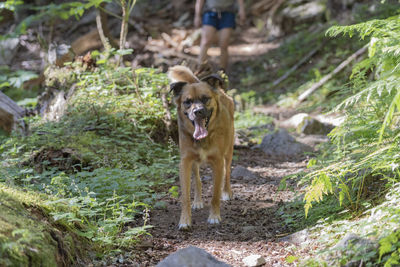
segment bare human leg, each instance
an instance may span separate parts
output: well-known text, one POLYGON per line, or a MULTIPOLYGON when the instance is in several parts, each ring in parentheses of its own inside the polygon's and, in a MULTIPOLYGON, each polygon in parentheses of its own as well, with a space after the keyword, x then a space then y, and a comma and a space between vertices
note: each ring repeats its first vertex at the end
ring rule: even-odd
POLYGON ((214 36, 216 32, 216 28, 212 27, 214 26, 207 25, 203 25, 202 30, 201 40, 200 47, 200 51, 198 59, 198 62, 200 65, 205 63, 206 62, 208 57, 207 52, 212 43, 214 36))
POLYGON ((220 67, 225 70, 226 70, 228 65, 229 57, 228 49, 230 41, 230 37, 232 33, 233 29, 231 28, 224 28, 219 31, 219 46, 221 51, 220 62, 220 67))

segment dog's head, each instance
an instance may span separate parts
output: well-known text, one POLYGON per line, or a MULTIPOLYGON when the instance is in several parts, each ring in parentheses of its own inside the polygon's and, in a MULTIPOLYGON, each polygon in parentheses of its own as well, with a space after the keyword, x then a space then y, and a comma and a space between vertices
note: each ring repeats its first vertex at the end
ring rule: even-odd
POLYGON ((213 119, 218 108, 219 96, 219 89, 223 83, 223 81, 218 75, 211 75, 199 81, 181 81, 170 84, 170 87, 174 94, 175 103, 177 103, 180 119, 189 121, 193 126, 193 138, 196 140, 200 140, 207 137, 209 124, 213 119))

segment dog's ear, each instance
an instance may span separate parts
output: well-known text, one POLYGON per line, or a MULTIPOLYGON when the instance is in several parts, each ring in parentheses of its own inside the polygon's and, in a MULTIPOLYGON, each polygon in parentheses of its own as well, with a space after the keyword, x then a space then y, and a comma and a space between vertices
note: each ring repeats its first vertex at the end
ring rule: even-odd
POLYGON ((175 82, 170 84, 170 92, 174 91, 173 92, 175 98, 176 97, 180 95, 182 90, 183 86, 187 84, 186 82, 175 82))
POLYGON ((222 77, 217 74, 212 74, 210 75, 205 77, 200 80, 207 83, 211 86, 211 87, 215 89, 219 88, 226 89, 225 82, 225 81, 222 77))

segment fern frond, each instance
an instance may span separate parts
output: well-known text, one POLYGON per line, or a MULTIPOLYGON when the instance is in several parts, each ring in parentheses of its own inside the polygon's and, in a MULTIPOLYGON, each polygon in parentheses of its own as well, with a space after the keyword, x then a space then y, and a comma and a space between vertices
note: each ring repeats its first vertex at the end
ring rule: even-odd
POLYGON ((396 108, 397 106, 397 110, 400 110, 400 91, 399 89, 397 93, 395 96, 392 101, 386 114, 385 113, 385 118, 381 128, 379 131, 379 142, 383 141, 382 140, 385 129, 392 121, 393 117, 396 108))
POLYGON ((376 94, 380 97, 382 97, 384 90, 389 95, 392 91, 396 91, 399 87, 400 81, 400 77, 391 76, 385 79, 378 80, 369 84, 366 88, 341 102, 338 106, 334 108, 334 111, 338 111, 349 106, 356 104, 364 95, 366 101, 369 102, 372 96, 376 94))

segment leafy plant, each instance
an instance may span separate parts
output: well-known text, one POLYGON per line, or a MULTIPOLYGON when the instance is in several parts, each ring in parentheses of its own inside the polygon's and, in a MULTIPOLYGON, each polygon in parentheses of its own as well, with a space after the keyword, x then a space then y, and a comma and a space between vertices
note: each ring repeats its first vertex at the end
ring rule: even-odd
POLYGON ((397 169, 398 163, 398 130, 395 126, 398 121, 398 113, 400 106, 400 92, 398 86, 400 74, 398 65, 400 52, 400 48, 398 38, 400 37, 399 16, 395 16, 386 19, 369 21, 351 26, 336 26, 329 29, 328 34, 336 37, 340 32, 352 36, 359 31, 361 39, 371 38, 369 44, 369 57, 357 64, 352 73, 354 95, 350 96, 339 105, 335 110, 345 110, 347 118, 344 124, 337 128, 330 134, 332 141, 333 156, 326 158, 322 160, 326 167, 308 174, 304 179, 311 181, 304 199, 306 214, 314 201, 320 201, 324 194, 332 193, 337 196, 341 206, 346 199, 346 205, 356 211, 361 207, 361 199, 368 185, 379 179, 383 179, 387 181, 392 181, 399 178, 397 169), (371 69, 374 73, 374 80, 369 80, 367 74, 371 69))
MULTIPOLYGON (((46 121, 38 117, 30 118, 31 132, 30 136, 20 136, 16 133, 8 139, 1 139, 0 150, 1 165, 0 174, 0 183, 11 184, 47 194, 50 198, 46 203, 50 214, 57 223, 65 225, 106 251, 131 246, 151 227, 148 223, 149 210, 159 198, 168 192, 159 188, 169 188, 177 175, 177 167, 178 158, 176 145, 171 142, 164 122, 166 111, 161 100, 161 94, 165 93, 168 82, 166 75, 155 69, 136 69, 117 67, 104 60, 94 71, 84 71, 77 63, 65 68, 59 78, 68 81, 60 84, 60 90, 69 90, 71 84, 75 84, 75 91, 69 102, 66 114, 57 121, 46 121)), ((178 192, 172 187, 169 193, 176 197, 178 192)), ((99 60, 105 55, 97 55, 99 60)))

